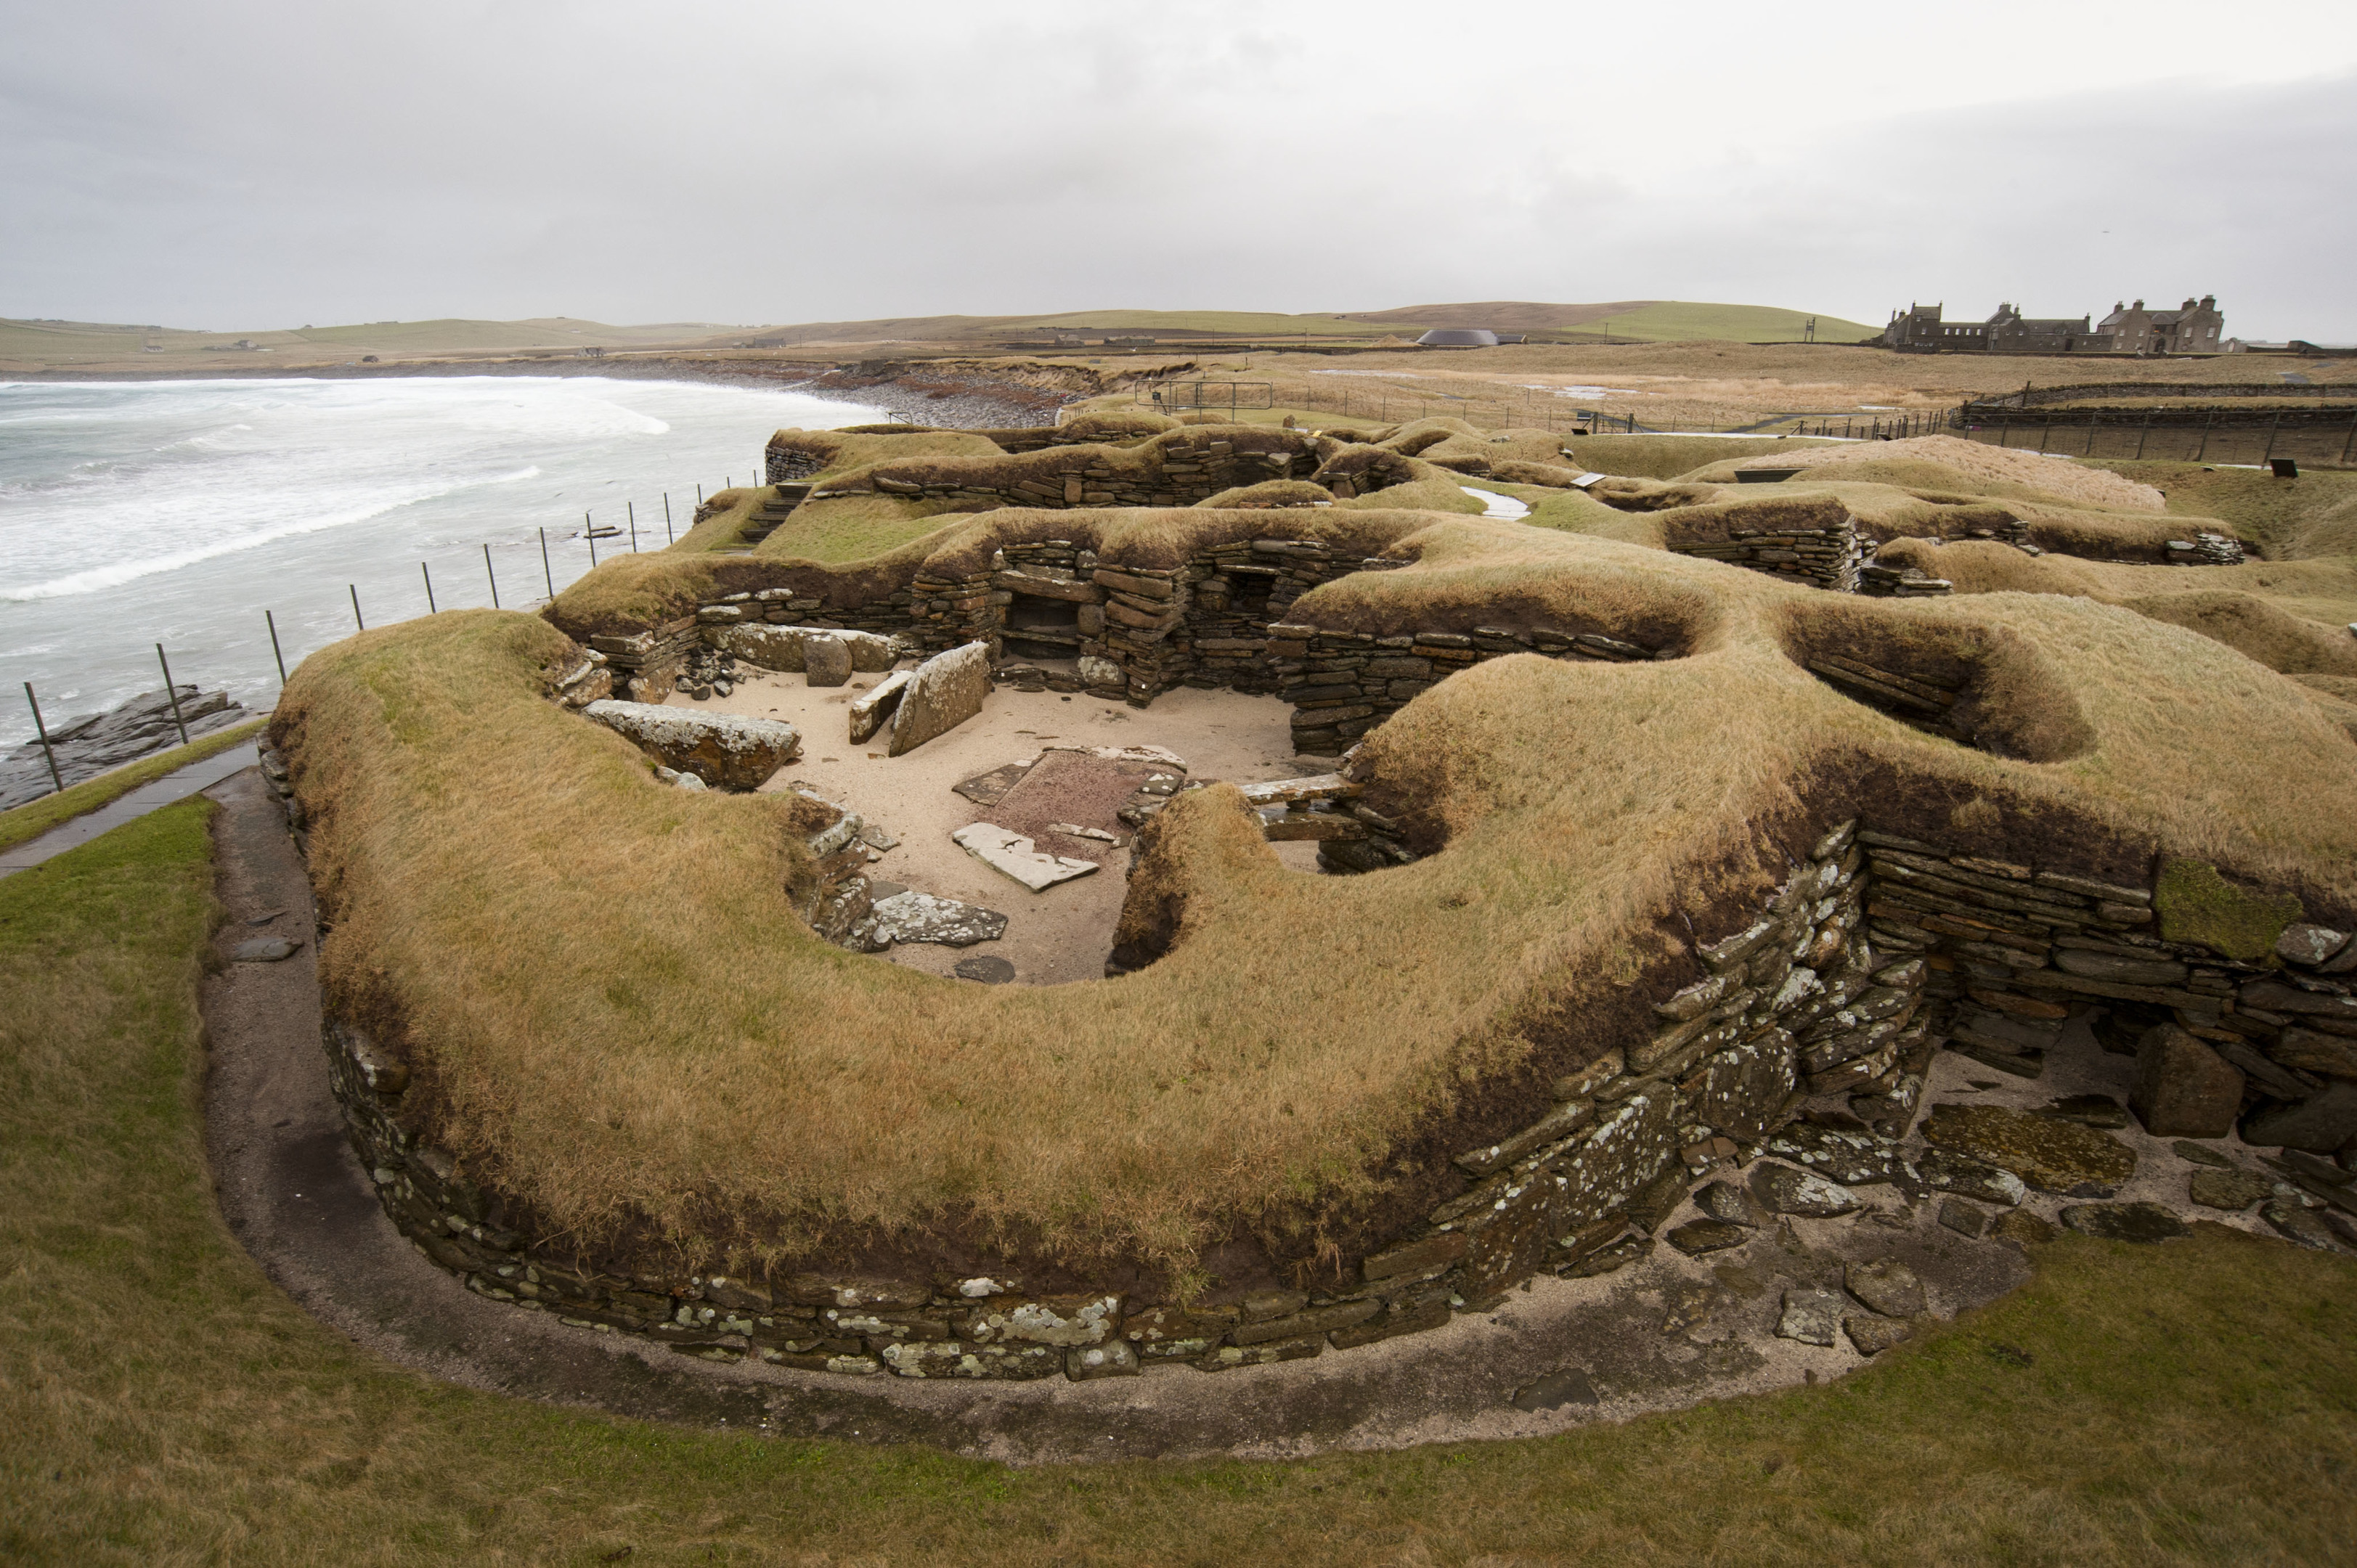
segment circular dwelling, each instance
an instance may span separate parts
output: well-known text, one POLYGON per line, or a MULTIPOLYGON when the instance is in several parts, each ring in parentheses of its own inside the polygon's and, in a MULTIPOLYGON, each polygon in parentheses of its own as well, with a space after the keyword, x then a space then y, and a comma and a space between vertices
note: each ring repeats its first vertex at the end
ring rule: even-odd
POLYGON ((1497 346, 1500 340, 1495 333, 1486 329, 1435 329, 1426 333, 1417 339, 1418 346, 1449 348, 1478 348, 1497 346))

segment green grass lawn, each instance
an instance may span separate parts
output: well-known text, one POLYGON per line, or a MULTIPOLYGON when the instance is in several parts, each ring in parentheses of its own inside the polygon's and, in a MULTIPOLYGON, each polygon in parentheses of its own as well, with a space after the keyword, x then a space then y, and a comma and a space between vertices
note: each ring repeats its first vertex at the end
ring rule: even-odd
POLYGON ((377 1362, 280 1296, 225 1231, 210 1195, 197 1107, 202 1056, 194 995, 211 926, 207 800, 171 806, 0 885, 0 962, 11 1004, 0 1015, 0 1560, 31 1563, 536 1563, 1051 1564, 1342 1564, 1729 1563, 2309 1564, 2347 1559, 2357 1514, 2357 1263, 2204 1226, 2190 1241, 2149 1250, 2070 1238, 2046 1248, 2031 1286, 1842 1382, 1537 1440, 1305 1459, 1009 1469, 928 1452, 672 1429, 445 1387, 377 1362))
POLYGON ((102 808, 123 796, 173 771, 256 738, 269 722, 266 716, 241 724, 114 769, 0 814, 0 852, 12 848, 73 819, 102 808))

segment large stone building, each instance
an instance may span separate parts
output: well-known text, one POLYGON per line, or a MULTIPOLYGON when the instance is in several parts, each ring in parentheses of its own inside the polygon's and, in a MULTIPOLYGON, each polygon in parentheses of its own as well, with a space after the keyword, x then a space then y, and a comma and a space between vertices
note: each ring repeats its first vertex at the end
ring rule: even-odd
POLYGON ((2214 295, 2204 295, 2198 301, 2188 297, 2177 310, 2148 311, 2141 298, 2127 306, 2117 304, 2099 329, 2112 339, 2111 348, 2126 352, 2190 353, 2221 352, 2223 347, 2222 315, 2217 308, 2214 295))
POLYGON ((2223 351, 2222 317, 2211 295, 2172 311, 2147 311, 2141 299, 2132 306, 2119 306, 2098 326, 2088 315, 2076 318, 2029 318, 2010 303, 2003 304, 1985 322, 1946 322, 1943 306, 1912 305, 1906 313, 1894 312, 1880 340, 1884 346, 1909 352, 1975 351, 2007 354, 2057 354, 2079 352, 2207 353, 2223 351))

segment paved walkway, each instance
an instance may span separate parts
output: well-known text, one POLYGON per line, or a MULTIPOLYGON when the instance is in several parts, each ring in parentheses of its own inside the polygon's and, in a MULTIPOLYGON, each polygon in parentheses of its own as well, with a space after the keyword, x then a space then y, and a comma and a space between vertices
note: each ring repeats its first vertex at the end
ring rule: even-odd
POLYGON ((259 758, 256 745, 240 746, 177 770, 115 800, 102 808, 73 819, 33 839, 0 854, 0 877, 22 871, 79 846, 117 826, 201 791, 243 769, 255 766, 259 758))

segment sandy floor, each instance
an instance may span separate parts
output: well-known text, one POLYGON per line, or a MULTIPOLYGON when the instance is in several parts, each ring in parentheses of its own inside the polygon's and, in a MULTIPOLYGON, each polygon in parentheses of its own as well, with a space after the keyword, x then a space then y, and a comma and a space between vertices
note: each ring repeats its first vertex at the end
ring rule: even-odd
MULTIPOLYGON (((1102 978, 1125 888, 1126 851, 1106 855, 1101 871, 1035 894, 966 854, 950 839, 956 828, 992 818, 989 811, 953 792, 952 785, 1060 743, 1095 746, 1158 746, 1185 760, 1190 779, 1248 782, 1331 771, 1332 759, 1296 758, 1290 751, 1290 706, 1278 699, 1184 688, 1164 694, 1144 712, 1092 697, 995 688, 981 714, 903 757, 887 757, 881 738, 857 747, 847 743, 847 705, 881 676, 858 675, 845 687, 812 689, 799 674, 768 672, 704 703, 674 693, 671 705, 784 719, 802 729, 803 756, 764 786, 772 790, 802 787, 858 811, 900 841, 870 867, 870 877, 944 897, 979 904, 1010 917, 1004 939, 962 950, 931 944, 897 944, 885 957, 942 975, 964 957, 990 954, 1015 963, 1017 983, 1046 984, 1102 978)), ((1317 874, 1315 843, 1273 844, 1281 861, 1296 871, 1317 874)))

